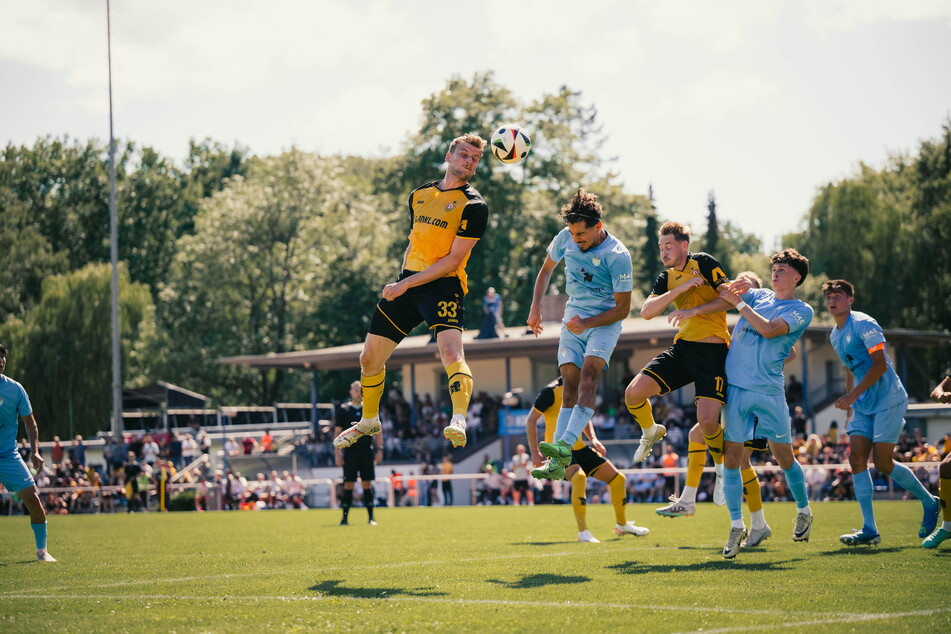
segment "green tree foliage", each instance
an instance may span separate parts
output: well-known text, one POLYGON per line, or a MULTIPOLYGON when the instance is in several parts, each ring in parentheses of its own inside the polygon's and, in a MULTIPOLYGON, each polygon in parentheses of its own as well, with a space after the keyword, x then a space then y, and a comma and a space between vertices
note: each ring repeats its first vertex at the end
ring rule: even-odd
MULTIPOLYGON (((937 139, 922 142, 917 156, 894 156, 881 171, 862 164, 854 175, 821 188, 805 218, 803 232, 784 236, 784 243, 794 246, 810 258, 817 282, 823 278, 846 278, 856 285, 855 309, 872 314, 885 328, 908 328, 945 331, 951 330, 951 248, 951 124, 948 120, 937 139)), ((907 388, 919 398, 924 397, 938 374, 947 364, 948 349, 927 350, 910 360, 907 388)), ((817 290, 813 306, 822 306, 817 290)))
MULTIPOLYGON (((507 324, 522 323, 530 303, 535 276, 549 241, 563 226, 558 214, 579 186, 603 196, 616 187, 608 174, 604 174, 598 151, 604 141, 594 107, 583 104, 580 94, 565 87, 526 104, 520 104, 508 89, 496 83, 491 72, 475 74, 470 81, 454 76, 443 90, 424 100, 421 130, 410 139, 405 159, 389 181, 390 191, 403 202, 411 189, 442 176, 445 155, 451 139, 471 131, 488 140, 494 130, 506 122, 523 126, 533 139, 532 154, 519 166, 503 165, 486 151, 472 185, 487 199, 491 214, 485 237, 480 241, 467 266, 470 282, 467 310, 469 315, 481 315, 481 299, 489 285, 498 289, 504 300, 507 324)), ((620 201, 617 208, 620 215, 636 208, 630 201, 620 201)), ((403 211, 405 232, 409 232, 409 212, 403 211)), ((551 286, 561 287, 561 280, 556 274, 551 286)), ((622 228, 612 215, 612 227, 622 228)))
MULTIPOLYGON (((16 248, 35 252, 27 260, 35 264, 35 276, 78 269, 90 263, 109 261, 109 195, 107 147, 93 140, 84 143, 44 136, 31 147, 8 145, 0 156, 0 209, 23 234, 14 234, 8 227, 3 233, 7 240, 13 234, 25 240, 16 248)), ((127 262, 132 281, 146 283, 154 292, 166 275, 179 238, 192 230, 192 220, 201 198, 221 189, 225 181, 246 168, 245 151, 237 145, 233 150, 207 140, 199 144, 191 142, 184 172, 149 147, 138 148, 134 143, 119 144, 116 162, 117 202, 119 229, 119 258, 127 262)), ((25 308, 38 300, 39 284, 23 280, 7 288, 18 296, 1 302, 5 306, 25 308)))
POLYGON ((3 229, 0 234, 0 314, 4 317, 23 317, 28 309, 32 307, 40 296, 42 281, 46 276, 67 271, 65 254, 55 252, 47 239, 40 232, 32 221, 30 208, 16 197, 9 188, 0 185, 0 207, 3 219, 3 229))
MULTIPOLYGON (((0 329, 0 337, 9 343, 9 375, 23 383, 29 393, 44 439, 57 435, 67 437, 76 434, 91 435, 109 427, 112 406, 111 325, 111 266, 107 264, 91 264, 69 274, 48 276, 43 282, 41 297, 37 305, 27 312, 25 319, 10 319, 0 329)), ((148 287, 131 281, 124 265, 120 269, 120 331, 123 344, 122 368, 127 382, 133 384, 143 381, 150 361, 149 351, 155 335, 154 309, 148 287)))
POLYGON ((723 265, 727 265, 723 251, 719 248, 720 240, 720 234, 718 220, 716 211, 717 207, 714 191, 710 190, 708 194, 707 208, 708 210, 706 231, 704 235, 703 246, 702 250, 712 256, 723 265))
POLYGON ((649 208, 646 213, 643 238, 640 242, 640 274, 635 270, 635 277, 646 298, 650 293, 656 279, 664 269, 659 253, 658 242, 658 234, 661 223, 658 218, 654 202, 655 200, 652 185, 648 185, 648 204, 649 208))
POLYGON ((389 273, 385 258, 393 238, 393 209, 379 209, 368 194, 345 183, 340 174, 340 161, 293 150, 277 157, 252 160, 246 179, 236 178, 201 206, 193 234, 182 239, 167 283, 160 293, 164 356, 161 371, 172 381, 232 403, 272 403, 286 398, 292 390, 299 399, 304 393, 306 377, 295 375, 289 380, 283 371, 255 371, 214 364, 215 358, 240 354, 264 354, 350 343, 363 337, 372 307, 389 273))
POLYGON ((909 280, 918 296, 913 307, 907 307, 906 315, 910 323, 917 327, 951 330, 951 245, 951 118, 943 124, 939 138, 922 142, 918 158, 908 167, 917 186, 911 196, 911 239, 907 242, 910 254, 914 259, 914 278, 909 280))
MULTIPOLYGON (((104 147, 94 141, 74 142, 67 137, 62 140, 44 136, 31 147, 9 145, 4 149, 0 163, 0 186, 8 190, 12 197, 27 208, 32 226, 53 248, 65 254, 69 268, 75 270, 90 262, 108 260, 108 173, 104 147)), ((9 199, 3 201, 6 207, 9 199)))
POLYGON ((857 175, 822 187, 805 219, 805 231, 784 237, 784 244, 796 248, 810 259, 812 270, 832 278, 846 278, 856 285, 856 308, 873 315, 884 327, 898 327, 905 323, 905 301, 909 300, 912 246, 910 196, 913 185, 908 178, 909 173, 896 161, 890 168, 880 172, 862 164, 857 175), (889 292, 881 292, 883 280, 889 280, 889 292))

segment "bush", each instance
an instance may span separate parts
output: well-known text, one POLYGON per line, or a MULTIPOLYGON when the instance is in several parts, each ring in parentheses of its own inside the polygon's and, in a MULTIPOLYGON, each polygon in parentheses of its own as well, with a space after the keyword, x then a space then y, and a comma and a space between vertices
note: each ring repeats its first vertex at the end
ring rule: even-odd
POLYGON ((195 511, 195 501, 196 491, 193 489, 186 489, 171 498, 168 504, 168 511, 195 511))

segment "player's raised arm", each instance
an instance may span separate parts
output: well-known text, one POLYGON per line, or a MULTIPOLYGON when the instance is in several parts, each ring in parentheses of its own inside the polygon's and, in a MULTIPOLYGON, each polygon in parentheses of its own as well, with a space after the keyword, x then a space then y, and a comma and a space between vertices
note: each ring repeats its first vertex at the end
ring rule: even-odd
MULTIPOLYGON (((643 303, 641 309, 641 317, 647 320, 652 319, 663 312, 669 306, 680 296, 694 289, 702 286, 705 282, 702 277, 697 276, 675 288, 658 295, 651 294, 643 303)), ((665 276, 666 272, 660 275, 665 276)))
POLYGON ((553 271, 557 264, 550 256, 547 255, 537 275, 533 294, 533 298, 528 318, 526 322, 529 327, 536 336, 540 335, 544 328, 542 324, 542 316, 540 308, 541 300, 548 288, 553 271))

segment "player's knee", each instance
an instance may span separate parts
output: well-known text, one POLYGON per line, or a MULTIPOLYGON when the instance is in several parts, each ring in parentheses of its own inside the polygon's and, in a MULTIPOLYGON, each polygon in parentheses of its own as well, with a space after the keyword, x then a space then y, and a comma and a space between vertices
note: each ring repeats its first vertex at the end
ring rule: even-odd
MULTIPOLYGON (((894 463, 891 456, 875 456, 873 462, 876 470, 886 475, 890 475, 894 467, 894 463)), ((851 455, 850 457, 850 465, 851 463, 851 455)))
POLYGON ((645 390, 638 384, 636 379, 629 384, 625 390, 625 402, 628 407, 640 406, 648 397, 645 390))
POLYGON ((688 434, 688 438, 690 442, 699 443, 705 443, 701 429, 699 424, 695 424, 690 430, 688 434))

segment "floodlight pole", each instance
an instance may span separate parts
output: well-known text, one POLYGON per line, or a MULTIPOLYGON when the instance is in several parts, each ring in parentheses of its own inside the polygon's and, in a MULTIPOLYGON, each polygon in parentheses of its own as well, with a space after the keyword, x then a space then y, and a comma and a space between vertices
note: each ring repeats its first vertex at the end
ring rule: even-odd
POLYGON ((106 0, 107 18, 108 89, 109 101, 109 176, 110 190, 109 197, 110 231, 111 281, 112 364, 113 414, 111 424, 111 431, 115 437, 120 438, 123 430, 123 418, 121 364, 121 344, 119 322, 118 240, 116 190, 115 144, 113 125, 112 75, 111 58, 111 12, 110 1, 106 0))

